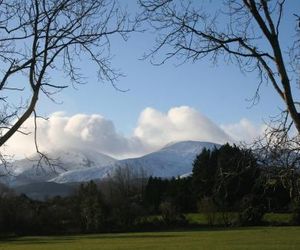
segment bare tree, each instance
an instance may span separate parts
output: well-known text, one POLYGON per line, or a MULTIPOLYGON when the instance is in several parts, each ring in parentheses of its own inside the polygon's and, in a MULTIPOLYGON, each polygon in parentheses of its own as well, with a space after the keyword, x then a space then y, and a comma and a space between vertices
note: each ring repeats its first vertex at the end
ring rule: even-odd
MULTIPOLYGON (((1 107, 0 118, 0 147, 4 146, 15 132, 22 132, 22 125, 32 114, 35 119, 35 131, 36 129, 36 120, 39 116, 36 109, 40 96, 44 95, 53 100, 53 95, 71 85, 85 83, 85 78, 81 71, 81 58, 87 58, 97 66, 99 80, 109 81, 115 87, 115 81, 121 74, 111 66, 110 39, 117 35, 126 40, 128 34, 135 29, 134 23, 130 22, 127 13, 121 9, 116 1, 104 0, 0 0, 0 59, 1 63, 0 88, 0 103, 1 107), (57 74, 65 75, 63 82, 58 82, 54 79, 57 74)), ((36 143, 36 150, 39 151, 36 143)))
POLYGON ((289 193, 290 199, 293 201, 300 201, 300 144, 299 135, 295 135, 288 133, 286 128, 284 128, 284 122, 280 121, 275 127, 270 127, 267 129, 262 137, 256 139, 251 146, 254 153, 264 174, 263 175, 266 179, 266 184, 265 188, 273 188, 280 183, 289 193))
POLYGON ((205 57, 209 57, 214 64, 220 56, 227 61, 236 64, 245 73, 257 73, 259 78, 257 89, 253 100, 257 101, 259 97, 259 90, 262 83, 267 82, 271 84, 285 105, 284 111, 290 118, 286 120, 285 128, 289 128, 289 120, 293 123, 300 134, 300 123, 299 104, 295 90, 300 71, 299 66, 299 37, 300 33, 299 16, 295 12, 294 21, 295 32, 293 46, 289 47, 280 42, 282 37, 281 26, 284 16, 285 6, 289 0, 226 0, 220 5, 220 9, 213 13, 207 9, 201 8, 201 1, 153 0, 139 0, 142 9, 141 20, 148 22, 158 32, 157 43, 151 51, 144 58, 150 58, 152 63, 161 64, 174 57, 183 63, 187 61, 195 62, 205 57))
POLYGON ((129 165, 125 164, 121 165, 115 167, 112 173, 107 177, 106 181, 110 182, 111 188, 113 194, 114 198, 120 199, 123 198, 127 198, 133 195, 141 196, 144 191, 149 175, 146 170, 142 166, 137 168, 132 167, 129 165))
POLYGON ((121 165, 116 165, 113 170, 106 178, 102 179, 99 183, 100 189, 103 194, 105 199, 111 210, 112 216, 116 222, 121 227, 129 227, 133 225, 137 220, 141 219, 145 212, 141 205, 143 195, 148 179, 148 175, 146 171, 143 167, 136 168, 129 165, 125 163, 121 165))

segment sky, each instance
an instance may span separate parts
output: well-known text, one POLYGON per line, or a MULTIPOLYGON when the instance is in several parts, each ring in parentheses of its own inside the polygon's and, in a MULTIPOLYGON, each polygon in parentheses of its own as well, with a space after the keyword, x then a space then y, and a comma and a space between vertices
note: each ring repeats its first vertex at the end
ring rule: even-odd
MULTIPOLYGON (((115 89, 111 84, 97 81, 95 67, 85 60, 81 62, 82 71, 88 76, 86 85, 68 88, 54 98, 62 104, 56 104, 44 97, 41 98, 38 109, 40 114, 49 118, 49 121, 40 121, 38 134, 40 147, 46 151, 57 147, 62 148, 74 147, 91 148, 118 158, 139 156, 157 149, 172 141, 187 140, 201 140, 222 143, 227 141, 234 142, 244 140, 248 142, 262 133, 265 128, 265 122, 278 113, 283 104, 271 86, 263 84, 260 91, 260 100, 254 107, 250 100, 255 92, 258 80, 255 74, 243 74, 235 65, 231 65, 220 60, 218 65, 212 65, 208 58, 194 63, 186 63, 179 66, 177 60, 172 60, 160 66, 154 66, 147 60, 141 60, 142 56, 153 47, 155 35, 149 31, 144 32, 132 34, 126 42, 117 37, 112 39, 111 49, 113 55, 112 64, 115 68, 119 68, 125 75, 116 82, 118 88, 129 91, 122 92, 115 89)), ((18 157, 31 155, 34 151, 32 136, 24 136, 18 133, 8 142, 7 150, 18 157)), ((297 9, 299 14, 300 1, 289 1, 286 13, 286 21, 282 25, 282 43, 288 43, 294 34, 293 17, 290 13, 297 9)), ((137 10, 134 1, 125 1, 131 13, 137 10)), ((221 1, 210 1, 209 7, 214 10, 221 1)), ((24 126, 29 131, 32 127, 32 119, 29 119, 24 126)))

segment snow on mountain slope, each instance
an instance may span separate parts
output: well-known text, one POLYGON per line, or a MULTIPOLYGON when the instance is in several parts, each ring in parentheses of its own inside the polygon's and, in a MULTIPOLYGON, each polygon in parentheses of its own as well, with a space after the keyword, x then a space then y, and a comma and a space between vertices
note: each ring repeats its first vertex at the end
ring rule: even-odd
POLYGON ((190 141, 183 141, 169 144, 160 150, 141 157, 121 160, 103 168, 98 167, 94 167, 87 169, 82 169, 66 172, 51 180, 58 183, 79 182, 88 181, 94 179, 100 179, 106 177, 110 174, 118 167, 129 167, 135 169, 142 168, 146 173, 148 175, 167 178, 175 176, 180 176, 192 172, 192 164, 197 154, 199 154, 205 148, 211 149, 215 147, 219 147, 220 145, 208 142, 190 141))
POLYGON ((105 167, 92 167, 88 169, 79 169, 63 173, 56 177, 50 180, 51 182, 62 183, 82 182, 86 182, 91 180, 100 179, 104 178, 111 174, 117 165, 113 164, 105 167))
POLYGON ((116 160, 109 156, 99 153, 95 151, 83 152, 77 150, 71 149, 69 150, 47 152, 47 156, 51 161, 52 166, 47 165, 45 161, 41 161, 41 166, 36 166, 37 162, 36 159, 38 159, 36 155, 31 157, 28 159, 24 159, 14 162, 11 169, 10 168, 11 175, 0 178, 0 182, 4 182, 10 186, 14 186, 25 185, 31 183, 42 182, 47 181, 58 176, 62 173, 78 169, 85 169, 95 167, 102 167, 113 164, 116 160))
MULTIPOLYGON (((142 167, 149 175, 169 178, 167 177, 180 176, 187 173, 192 172, 192 164, 196 156, 201 153, 204 148, 211 149, 215 147, 219 147, 220 145, 208 142, 190 141, 183 141, 169 144, 160 150, 156 152, 149 154, 139 158, 123 160, 120 165, 125 165, 135 167, 142 167)), ((117 163, 120 164, 120 162, 117 163)))

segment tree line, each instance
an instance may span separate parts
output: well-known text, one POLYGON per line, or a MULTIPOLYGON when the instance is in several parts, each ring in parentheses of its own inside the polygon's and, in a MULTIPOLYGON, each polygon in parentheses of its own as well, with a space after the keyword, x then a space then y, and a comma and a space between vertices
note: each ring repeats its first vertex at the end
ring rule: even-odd
POLYGON ((296 181, 289 185, 282 179, 280 166, 271 166, 261 165, 255 153, 249 149, 244 149, 226 144, 219 148, 205 149, 194 160, 192 174, 185 178, 164 179, 156 177, 147 178, 144 171, 140 170, 136 171, 128 166, 124 168, 118 168, 111 177, 97 182, 82 183, 74 194, 68 197, 55 197, 43 201, 33 200, 25 195, 17 195, 7 187, 1 185, 0 200, 0 234, 55 234, 109 232, 162 229, 169 227, 183 227, 192 226, 185 216, 189 213, 202 213, 207 219, 207 226, 238 226, 261 225, 264 214, 268 212, 285 212, 294 214, 292 224, 300 224, 300 190, 297 184, 300 180, 300 173, 298 168, 293 177, 296 181), (220 223, 215 220, 217 216, 222 219, 220 223))

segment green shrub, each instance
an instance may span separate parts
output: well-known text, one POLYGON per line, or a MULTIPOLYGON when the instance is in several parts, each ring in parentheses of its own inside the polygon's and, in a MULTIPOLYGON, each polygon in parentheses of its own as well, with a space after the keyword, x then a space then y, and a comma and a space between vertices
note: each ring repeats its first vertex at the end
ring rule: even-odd
POLYGON ((261 225, 263 220, 263 217, 265 213, 265 208, 259 200, 258 197, 253 196, 249 196, 244 198, 241 205, 241 209, 239 215, 239 219, 238 223, 243 226, 248 226, 261 225))
POLYGON ((208 225, 212 226, 215 225, 216 221, 216 217, 217 209, 215 204, 212 198, 210 197, 206 197, 202 199, 201 199, 199 203, 198 204, 198 208, 199 212, 203 213, 208 224, 208 225))
POLYGON ((297 199, 293 204, 292 219, 292 224, 296 225, 300 225, 300 199, 297 199))
POLYGON ((179 211, 175 205, 171 202, 167 201, 165 201, 160 204, 160 210, 163 222, 168 225, 180 224, 184 224, 186 223, 186 219, 184 215, 181 213, 179 211))

